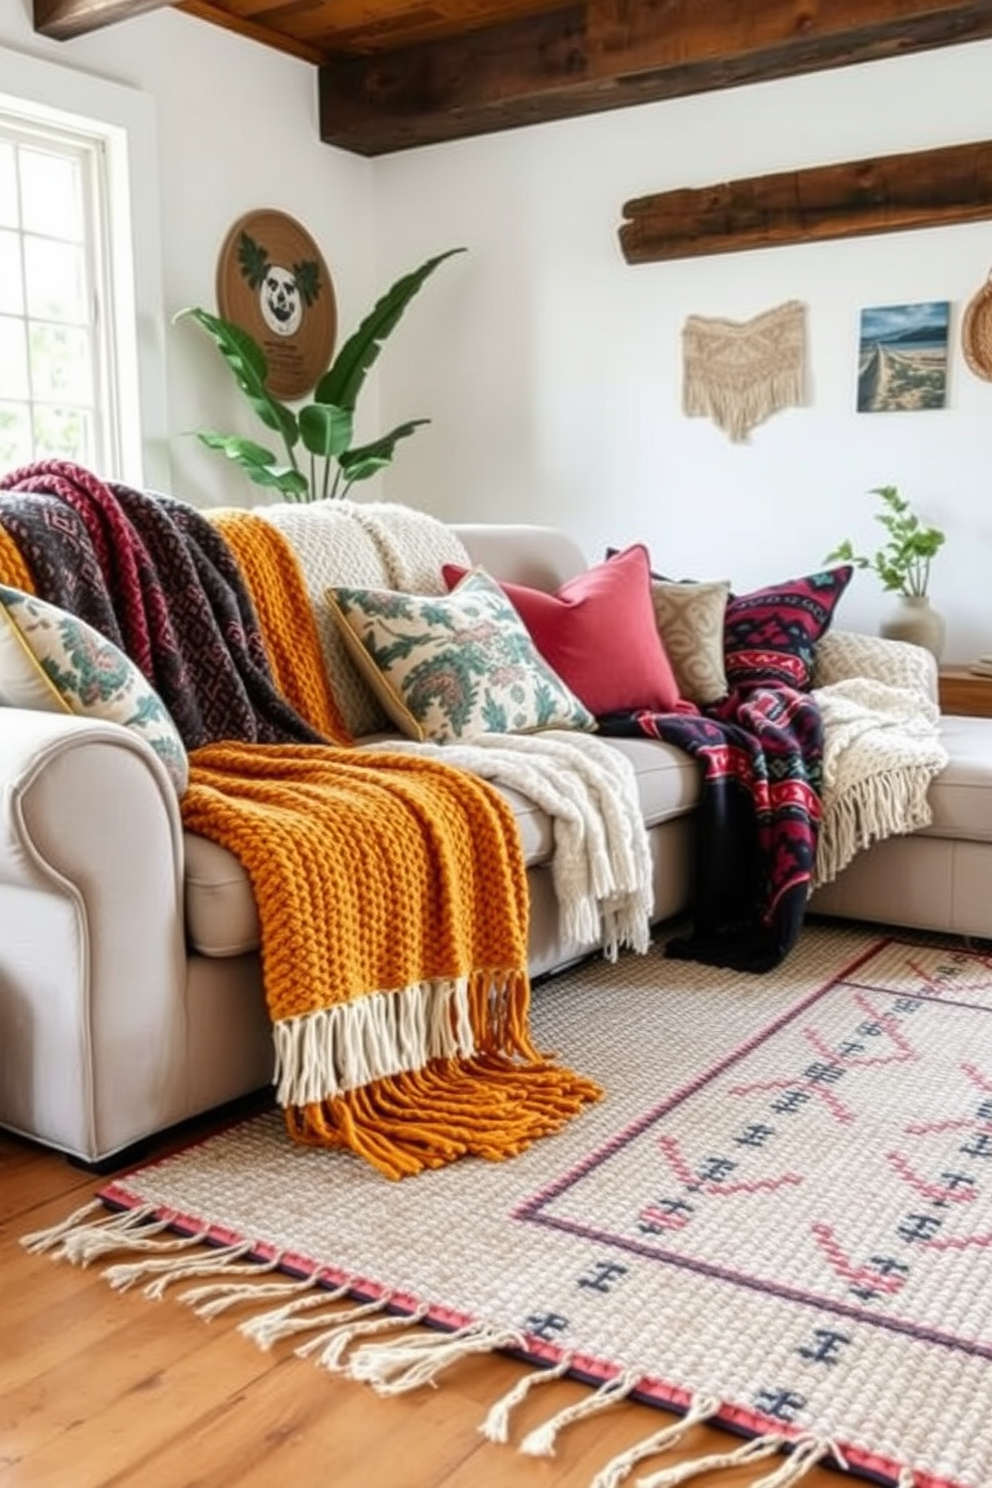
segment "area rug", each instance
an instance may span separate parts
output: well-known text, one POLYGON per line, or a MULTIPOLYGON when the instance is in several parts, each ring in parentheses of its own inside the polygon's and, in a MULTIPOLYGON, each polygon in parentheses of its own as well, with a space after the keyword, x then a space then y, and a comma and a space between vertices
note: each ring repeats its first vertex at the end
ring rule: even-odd
MULTIPOLYGON (((987 1488, 992 1481, 992 955, 810 921, 786 964, 761 978, 630 952, 613 965, 595 960, 534 988, 533 1025, 536 1043, 599 1080, 607 1097, 566 1128, 509 1163, 471 1159, 394 1184, 351 1157, 288 1144, 279 1113, 264 1114, 105 1187, 100 1197, 118 1216, 81 1215, 35 1244, 78 1260, 101 1258, 113 1283, 161 1289, 170 1281, 206 1314, 241 1300, 227 1315, 262 1344, 289 1337, 301 1353, 387 1392, 439 1381, 468 1353, 499 1347, 534 1362, 522 1386, 566 1370, 589 1383, 589 1410, 628 1395, 728 1428, 727 1450, 706 1469, 754 1460, 755 1484, 794 1484, 818 1462, 897 1488, 987 1488), (202 1246, 173 1255, 155 1219, 213 1242, 212 1277, 196 1280, 202 1246)), ((551 1449, 561 1418, 521 1441, 511 1411, 519 1393, 496 1404, 485 1431, 533 1454, 551 1449)), ((688 1480, 663 1436, 645 1443, 637 1481, 661 1488, 688 1480)), ((636 1468, 632 1451, 596 1480, 614 1486, 636 1468)))

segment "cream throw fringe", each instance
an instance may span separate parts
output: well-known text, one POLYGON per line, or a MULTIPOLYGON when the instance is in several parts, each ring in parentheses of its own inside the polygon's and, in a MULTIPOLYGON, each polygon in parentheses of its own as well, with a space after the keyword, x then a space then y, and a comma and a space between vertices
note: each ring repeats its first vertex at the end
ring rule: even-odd
POLYGON ((653 866, 632 765, 620 750, 588 734, 554 730, 528 735, 481 734, 463 745, 389 741, 364 747, 426 753, 525 796, 552 818, 554 851, 550 866, 560 913, 560 926, 564 939, 589 946, 602 941, 604 954, 612 962, 624 946, 643 954, 650 946, 650 918, 653 906, 653 866))
POLYGON ((863 677, 847 679, 812 691, 824 722, 823 789, 823 814, 811 889, 833 880, 858 851, 885 837, 910 833, 929 824, 932 815, 927 796, 930 782, 947 765, 948 755, 939 738, 939 712, 936 704, 920 693, 863 677))
POLYGON ((792 299, 745 322, 690 316, 683 325, 683 412, 688 416, 708 416, 736 442, 743 442, 752 428, 785 407, 802 405, 805 400, 805 305, 792 299))

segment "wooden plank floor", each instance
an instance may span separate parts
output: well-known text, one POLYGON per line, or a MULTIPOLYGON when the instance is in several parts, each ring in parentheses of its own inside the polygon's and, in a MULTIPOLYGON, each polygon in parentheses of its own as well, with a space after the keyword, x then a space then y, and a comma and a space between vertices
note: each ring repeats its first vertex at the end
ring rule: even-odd
MULTIPOLYGON (((505 1356, 475 1357, 449 1369, 435 1388, 387 1399, 293 1356, 292 1339, 264 1353, 237 1332, 232 1313, 208 1324, 168 1298, 151 1302, 137 1291, 115 1294, 94 1267, 83 1270, 24 1252, 18 1237, 57 1222, 89 1198, 102 1181, 40 1148, 0 1132, 0 1485, 4 1488, 318 1488, 587 1488, 605 1461, 672 1419, 639 1404, 622 1404, 562 1432, 553 1459, 533 1459, 481 1438, 478 1428, 488 1408, 525 1370, 505 1356)), ((579 1383, 558 1380, 529 1397, 512 1418, 513 1439, 586 1392, 579 1383)), ((645 1461, 627 1481, 701 1453, 727 1451, 736 1439, 696 1425, 680 1450, 645 1461)), ((745 1488, 777 1465, 774 1460, 693 1478, 700 1488, 745 1488)), ((834 1488, 840 1477, 817 1467, 803 1480, 804 1488, 834 1488)))

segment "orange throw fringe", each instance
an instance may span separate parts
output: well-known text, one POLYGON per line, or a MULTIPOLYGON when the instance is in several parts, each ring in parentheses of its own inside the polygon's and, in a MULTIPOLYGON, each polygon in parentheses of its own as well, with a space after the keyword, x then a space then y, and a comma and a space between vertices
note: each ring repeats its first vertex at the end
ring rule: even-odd
POLYGON ((299 565, 291 546, 278 528, 251 511, 225 508, 204 513, 230 546, 256 611, 273 676, 282 694, 311 726, 339 744, 353 742, 342 718, 325 671, 316 624, 299 565))
POLYGON ((237 854, 249 875, 259 912, 265 989, 280 1059, 280 1094, 291 1136, 304 1143, 349 1148, 392 1179, 438 1166, 467 1154, 503 1160, 562 1125, 601 1093, 593 1082, 553 1064, 533 1050, 528 1033, 529 985, 526 970, 528 891, 516 824, 507 802, 485 782, 431 758, 308 745, 262 745, 221 742, 191 752, 191 782, 181 807, 186 828, 221 843, 237 854))

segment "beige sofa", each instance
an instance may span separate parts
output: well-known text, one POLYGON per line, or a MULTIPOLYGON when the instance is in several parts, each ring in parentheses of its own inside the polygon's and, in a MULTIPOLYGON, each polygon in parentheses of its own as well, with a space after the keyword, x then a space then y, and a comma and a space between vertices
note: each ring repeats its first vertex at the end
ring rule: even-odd
MULTIPOLYGON (((5 709, 0 721, 0 1125, 90 1162, 100 1162, 162 1129, 270 1083, 273 1067, 272 1035, 262 996, 255 905, 238 860, 213 843, 183 833, 176 799, 149 747, 124 728, 66 716, 5 709)), ((934 823, 923 832, 873 846, 810 901, 815 912, 992 938, 992 721, 947 717, 943 732, 952 760, 930 789, 934 823)), ((635 766, 654 867, 654 918, 661 922, 689 908, 699 771, 690 757, 658 740, 610 740, 635 766)), ((495 526, 457 528, 472 557, 499 578, 553 589, 586 566, 582 552, 563 534, 541 527, 495 526)), ((548 819, 526 800, 509 793, 519 822, 531 893, 530 968, 534 976, 555 970, 596 947, 562 941, 550 872, 551 830, 548 819)), ((900 645, 864 637, 854 653, 884 678, 900 645)), ((819 681, 838 680, 836 662, 850 650, 827 635, 818 657, 819 681)))

